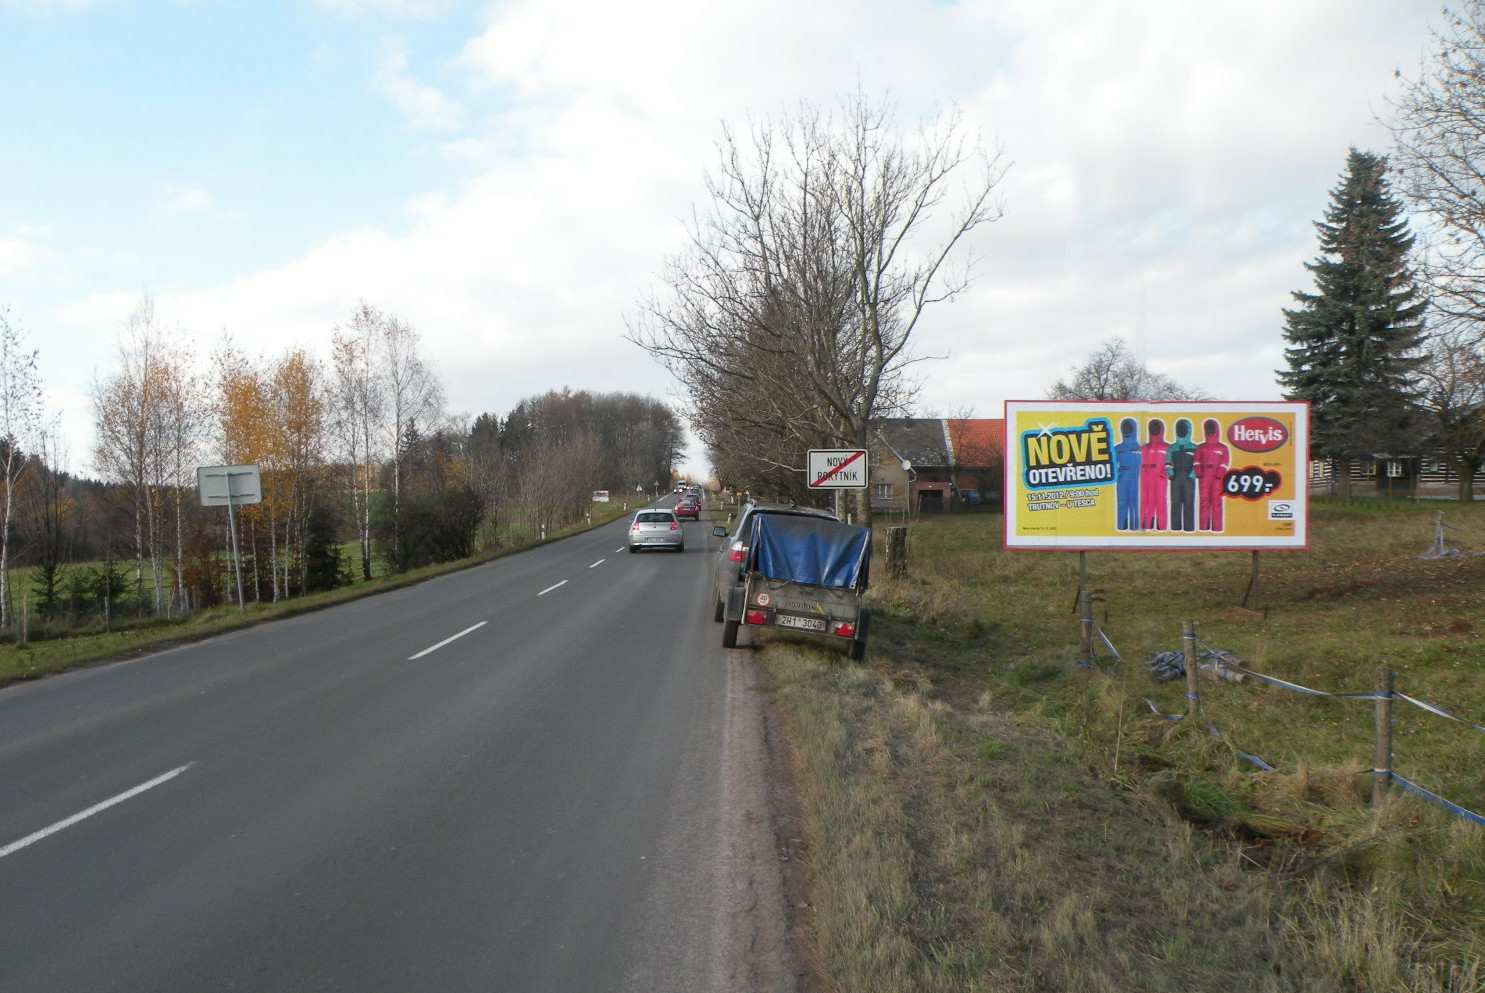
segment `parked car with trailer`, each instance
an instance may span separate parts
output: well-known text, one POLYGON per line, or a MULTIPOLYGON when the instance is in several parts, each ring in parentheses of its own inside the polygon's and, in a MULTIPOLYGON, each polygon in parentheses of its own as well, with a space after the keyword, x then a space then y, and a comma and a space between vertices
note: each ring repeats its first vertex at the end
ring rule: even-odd
POLYGON ((755 519, 760 515, 780 515, 810 517, 836 522, 836 516, 824 510, 794 505, 750 500, 739 509, 734 529, 730 534, 726 528, 721 526, 713 527, 712 535, 725 540, 718 554, 714 569, 713 620, 719 622, 723 621, 725 602, 730 590, 740 588, 745 580, 744 566, 749 550, 749 538, 755 519))
POLYGON ((684 552, 684 532, 675 513, 669 509, 648 508, 637 511, 631 521, 628 539, 628 552, 634 553, 646 548, 666 548, 684 552))
POLYGON ((871 544, 870 529, 823 517, 780 514, 754 514, 741 587, 729 590, 724 610, 723 646, 735 648, 740 627, 769 628, 818 638, 846 646, 852 659, 864 660, 871 616, 863 604, 868 584, 871 544))

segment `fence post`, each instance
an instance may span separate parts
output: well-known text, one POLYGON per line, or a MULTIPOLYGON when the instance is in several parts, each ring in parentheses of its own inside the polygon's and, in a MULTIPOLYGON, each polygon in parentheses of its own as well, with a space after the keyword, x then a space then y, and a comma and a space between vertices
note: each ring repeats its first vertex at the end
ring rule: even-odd
POLYGON ((1392 757, 1391 736, 1391 712, 1395 675, 1389 667, 1382 667, 1377 669, 1376 680, 1375 722, 1375 747, 1371 804, 1375 810, 1383 805, 1390 785, 1392 757))
POLYGON ((1194 719, 1200 718, 1200 701, 1198 688, 1195 622, 1188 620, 1182 622, 1182 640, 1186 681, 1187 716, 1194 719))
POLYGON ((23 591, 21 621, 21 642, 23 645, 28 644, 29 638, 29 616, 28 595, 28 591, 23 591))
POLYGON ((1078 592, 1078 608, 1080 623, 1080 666, 1086 668, 1091 666, 1093 661, 1094 637, 1094 622, 1092 596, 1091 590, 1083 589, 1078 592))
POLYGON ((110 597, 106 593, 103 599, 105 626, 105 630, 106 632, 110 630, 110 597))
POLYGON ((887 569, 890 576, 900 577, 906 573, 906 538, 907 528, 900 526, 891 526, 886 529, 886 553, 887 569))

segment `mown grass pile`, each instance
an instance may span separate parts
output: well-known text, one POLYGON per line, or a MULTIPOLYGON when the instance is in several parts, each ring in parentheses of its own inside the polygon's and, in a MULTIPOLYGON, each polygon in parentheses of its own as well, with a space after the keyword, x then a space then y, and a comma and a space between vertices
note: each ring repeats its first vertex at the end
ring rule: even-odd
MULTIPOLYGON (((1262 611, 1238 610, 1250 564, 1245 554, 1094 554, 1089 559, 1101 619, 1125 661, 1101 673, 1077 667, 1076 555, 1003 553, 998 515, 925 518, 912 528, 910 576, 894 582, 877 569, 872 655, 865 669, 809 648, 775 644, 765 654, 797 740, 816 891, 816 950, 820 974, 837 989, 1302 989, 1460 991, 1485 988, 1485 831, 1412 798, 1395 796, 1379 814, 1369 808, 1372 704, 1301 697, 1254 683, 1201 682, 1206 726, 1155 717, 1184 710, 1184 684, 1156 684, 1144 664, 1155 652, 1178 648, 1181 620, 1197 620, 1203 641, 1234 653, 1251 668, 1325 690, 1370 690, 1380 664, 1396 670, 1399 689, 1481 720, 1485 702, 1485 555, 1423 561, 1437 509, 1374 502, 1316 507, 1309 553, 1264 556, 1262 611), (1236 748, 1261 756, 1278 771, 1265 774, 1238 760, 1236 748)), ((1403 774, 1475 810, 1485 809, 1485 734, 1401 706, 1395 711, 1394 764, 1403 774)), ((1466 551, 1485 550, 1485 508, 1447 506, 1451 541, 1466 551)))

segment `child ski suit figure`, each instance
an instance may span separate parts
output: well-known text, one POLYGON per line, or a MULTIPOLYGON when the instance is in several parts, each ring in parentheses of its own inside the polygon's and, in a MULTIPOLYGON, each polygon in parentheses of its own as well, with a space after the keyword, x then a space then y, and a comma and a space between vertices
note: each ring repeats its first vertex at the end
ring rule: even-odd
POLYGON ((1202 530, 1221 532, 1224 528, 1223 507, 1223 490, 1224 478, 1230 463, 1230 450, 1221 440, 1219 423, 1214 419, 1206 419, 1203 424, 1204 442, 1196 450, 1195 472, 1199 488, 1198 527, 1202 530))
POLYGON ((1169 445, 1166 454, 1166 472, 1170 481, 1170 529, 1174 531, 1194 531, 1196 526, 1195 473, 1196 446, 1190 437, 1192 426, 1188 419, 1182 418, 1176 422, 1176 440, 1169 445))
POLYGON ((1141 450, 1137 437, 1137 423, 1131 418, 1125 418, 1120 423, 1121 440, 1114 448, 1114 457, 1116 488, 1116 530, 1139 531, 1141 450))
POLYGON ((1157 419, 1151 419, 1147 425, 1148 438, 1141 451, 1140 525, 1142 530, 1167 530, 1167 502, 1168 480, 1166 473, 1166 454, 1168 446, 1164 439, 1164 423, 1157 419))

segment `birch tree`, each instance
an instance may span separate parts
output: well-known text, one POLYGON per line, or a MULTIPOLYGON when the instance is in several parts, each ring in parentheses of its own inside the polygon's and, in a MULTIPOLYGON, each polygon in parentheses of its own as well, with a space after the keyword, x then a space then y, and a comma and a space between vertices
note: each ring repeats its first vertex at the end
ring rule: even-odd
POLYGON ((395 315, 382 315, 380 325, 380 379, 386 414, 384 427, 387 447, 392 453, 392 514, 394 543, 400 541, 402 467, 402 445, 409 426, 414 424, 429 425, 435 421, 442 406, 442 392, 437 380, 419 354, 420 334, 395 315))
POLYGON ((124 484, 132 499, 134 522, 135 586, 137 602, 143 607, 145 596, 144 561, 149 557, 155 610, 162 609, 163 591, 158 535, 159 497, 155 484, 161 462, 161 370, 162 334, 156 322, 153 300, 145 296, 130 315, 118 347, 119 369, 111 376, 95 382, 92 393, 96 428, 94 459, 100 473, 124 484))
POLYGON ((336 329, 332 338, 333 394, 336 417, 336 432, 349 459, 352 514, 357 526, 363 576, 368 581, 371 577, 372 550, 370 500, 383 420, 382 382, 377 370, 383 315, 364 301, 357 309, 348 325, 336 329))
POLYGON ((3 521, 0 525, 0 627, 11 623, 10 556, 10 540, 16 502, 16 486, 29 461, 23 449, 31 444, 39 432, 41 389, 38 368, 38 351, 28 348, 21 332, 10 320, 7 312, 0 310, 0 474, 3 478, 3 521))

